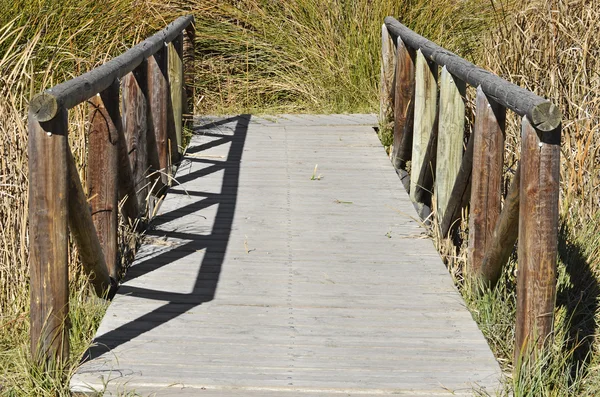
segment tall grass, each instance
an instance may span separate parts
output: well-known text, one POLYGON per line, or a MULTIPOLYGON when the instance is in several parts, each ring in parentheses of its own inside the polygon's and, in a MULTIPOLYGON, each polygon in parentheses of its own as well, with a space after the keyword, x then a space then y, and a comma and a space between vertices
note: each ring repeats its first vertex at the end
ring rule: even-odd
MULTIPOLYGON (((27 101, 34 93, 86 71, 120 53, 180 15, 194 13, 197 23, 196 104, 198 113, 276 112, 375 112, 378 105, 380 27, 385 15, 394 15, 412 29, 443 46, 514 81, 558 102, 565 115, 561 188, 561 223, 560 272, 555 344, 542 366, 526 366, 506 387, 516 395, 596 395, 600 389, 598 345, 594 339, 597 319, 599 241, 597 224, 600 201, 598 167, 599 86, 598 61, 599 0, 527 0, 523 2, 488 0, 463 1, 385 0, 378 1, 310 0, 269 1, 265 0, 191 0, 186 2, 146 0, 0 0, 0 240, 0 393, 11 395, 67 395, 65 377, 40 374, 28 360, 28 275, 26 115, 27 101)), ((511 370, 514 333, 514 263, 507 268, 499 288, 480 297, 469 295, 470 288, 464 288, 466 300, 508 374, 511 370)), ((100 318, 103 306, 90 299, 86 282, 79 269, 76 250, 71 250, 72 331, 73 361, 67 364, 67 373, 75 367, 100 318)), ((86 141, 86 110, 83 105, 70 113, 70 143, 85 181, 86 141)), ((509 123, 507 166, 518 158, 519 135, 517 123, 509 123)), ((450 264, 459 278, 463 262, 456 260, 450 264)), ((461 257, 454 247, 446 246, 450 257, 461 257)))

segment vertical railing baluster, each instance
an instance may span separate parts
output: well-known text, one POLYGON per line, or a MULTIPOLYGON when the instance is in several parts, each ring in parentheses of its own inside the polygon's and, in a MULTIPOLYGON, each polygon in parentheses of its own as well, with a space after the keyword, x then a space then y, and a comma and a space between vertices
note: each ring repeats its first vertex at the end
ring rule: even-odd
POLYGON ((168 99, 169 93, 167 79, 167 50, 165 46, 147 60, 147 95, 149 107, 148 126, 148 139, 150 160, 153 161, 152 150, 152 145, 155 144, 159 164, 156 170, 161 172, 161 180, 163 185, 168 185, 170 181, 171 171, 171 163, 169 145, 168 120, 168 99))
POLYGON ((521 157, 519 240, 518 247, 517 310, 515 364, 521 356, 526 356, 540 348, 547 343, 552 332, 555 297, 556 293, 556 272, 558 237, 558 213, 560 157, 560 128, 549 132, 542 132, 532 127, 527 117, 523 117, 521 157))
POLYGON ((489 275, 483 273, 481 268, 485 252, 492 239, 493 232, 501 211, 501 192, 503 177, 503 159, 506 109, 487 97, 479 86, 476 95, 476 113, 472 139, 474 139, 473 163, 469 223, 468 257, 471 274, 480 278, 487 284, 491 281, 489 275))
POLYGON ((441 72, 438 135, 435 181, 435 194, 438 219, 441 223, 447 208, 463 158, 465 109, 464 98, 466 87, 465 83, 453 76, 443 67, 441 72))
POLYGON ((406 161, 410 161, 412 153, 413 124, 414 118, 415 76, 415 51, 408 48, 399 37, 397 41, 394 104, 394 122, 393 133, 392 162, 395 168, 400 169, 406 169, 406 161))
MULTIPOLYGON (((394 114, 394 102, 395 82, 396 56, 396 52, 393 40, 389 34, 386 26, 383 23, 381 33, 382 39, 380 81, 380 109, 379 122, 382 130, 393 130, 394 114)), ((380 130, 380 134, 384 132, 380 130)))
POLYGON ((119 113, 119 87, 116 83, 103 92, 89 99, 90 123, 88 138, 88 150, 87 183, 89 200, 92 210, 92 217, 104 255, 110 277, 117 280, 119 276, 117 233, 118 209, 118 178, 117 174, 118 156, 118 134, 115 123, 110 114, 119 113))
POLYGON ((437 108, 437 82, 438 68, 436 64, 427 61, 419 49, 416 54, 415 71, 414 121, 412 148, 411 171, 410 186, 410 196, 413 201, 416 201, 416 188, 421 169, 423 165, 423 159, 431 135, 434 128, 437 128, 435 124, 437 108))
POLYGON ((147 135, 148 125, 147 118, 148 112, 147 99, 143 92, 148 92, 143 88, 146 84, 146 63, 144 62, 131 73, 127 74, 122 80, 121 86, 122 94, 122 110, 123 126, 128 154, 132 172, 132 177, 136 191, 138 207, 141 216, 145 216, 148 212, 147 202, 149 189, 148 170, 149 165, 148 158, 148 150, 147 135))
POLYGON ((31 110, 28 117, 29 201, 29 240, 30 292, 30 330, 31 352, 35 362, 42 363, 52 361, 67 361, 69 353, 68 328, 67 323, 69 295, 68 288, 68 166, 67 158, 68 144, 68 112, 64 109, 59 109, 57 115, 49 122, 39 123, 31 110))
POLYGON ((194 43, 195 39, 195 28, 193 22, 184 30, 183 39, 183 61, 185 86, 183 103, 185 107, 183 112, 184 124, 189 129, 193 128, 194 103, 195 89, 195 69, 194 65, 195 57, 195 47, 194 43))
POLYGON ((183 148, 182 136, 183 106, 183 97, 182 93, 184 81, 183 70, 183 34, 180 34, 173 42, 169 44, 168 52, 169 68, 168 66, 171 106, 171 112, 173 120, 176 145, 175 149, 176 157, 173 162, 178 162, 183 148))

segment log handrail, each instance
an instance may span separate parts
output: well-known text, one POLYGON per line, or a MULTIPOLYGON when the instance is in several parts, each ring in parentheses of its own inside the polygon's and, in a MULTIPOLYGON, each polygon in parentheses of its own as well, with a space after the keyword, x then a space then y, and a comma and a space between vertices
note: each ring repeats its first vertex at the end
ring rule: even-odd
POLYGON ((517 310, 515 364, 523 357, 534 357, 546 346, 552 335, 554 303, 556 292, 556 271, 558 236, 558 208, 561 124, 562 114, 553 103, 465 60, 412 31, 392 17, 386 17, 382 29, 382 48, 380 124, 384 127, 393 126, 393 141, 390 155, 393 165, 404 174, 410 172, 410 195, 419 210, 436 202, 435 214, 441 237, 452 237, 464 211, 468 207, 469 228, 466 277, 475 280, 476 286, 494 287, 518 240, 517 310), (510 188, 502 204, 502 188, 506 109, 522 117, 521 157, 510 188), (468 144, 464 142, 465 97, 464 84, 477 88, 475 123, 468 144), (438 84, 438 70, 441 66, 443 70, 438 84))
POLYGON ((150 216, 152 210, 144 210, 147 194, 161 195, 163 186, 169 184, 172 166, 180 159, 183 123, 190 121, 193 107, 194 16, 188 15, 177 19, 162 30, 117 57, 86 73, 48 89, 31 98, 28 115, 30 278, 31 301, 30 314, 31 352, 35 361, 41 364, 67 360, 69 354, 68 331, 68 253, 69 229, 72 234, 84 269, 89 275, 96 294, 104 298, 110 297, 116 290, 121 272, 118 262, 118 201, 122 200, 121 214, 132 226, 150 216), (87 198, 68 143, 68 109, 87 101, 89 109, 87 198))

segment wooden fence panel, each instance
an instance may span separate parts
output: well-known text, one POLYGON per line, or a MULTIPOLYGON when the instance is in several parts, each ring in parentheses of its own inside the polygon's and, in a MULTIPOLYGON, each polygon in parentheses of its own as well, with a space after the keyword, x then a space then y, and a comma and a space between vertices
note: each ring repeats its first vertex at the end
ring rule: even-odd
POLYGON ((395 71, 396 67, 396 51, 393 41, 388 32, 387 28, 384 23, 382 26, 382 40, 380 80, 380 110, 379 121, 382 129, 393 129, 394 111, 395 71))
POLYGON ((410 188, 410 195, 412 200, 416 202, 416 187, 423 163, 423 158, 433 129, 437 128, 435 124, 437 109, 437 65, 428 62, 419 49, 416 54, 415 77, 415 89, 414 122, 412 149, 410 188))
POLYGON ((183 34, 180 34, 173 42, 169 44, 168 53, 168 69, 170 93, 172 115, 174 127, 175 140, 176 144, 175 151, 177 157, 173 160, 178 162, 183 149, 182 135, 183 121, 183 86, 184 82, 183 67, 183 34))
POLYGON ((517 311, 515 363, 521 355, 526 355, 545 344, 552 332, 555 296, 556 292, 556 271, 558 236, 558 215, 560 148, 560 130, 542 132, 533 128, 527 118, 523 116, 521 158, 519 239, 518 252, 519 269, 517 283, 517 311))
POLYGON ((464 130, 465 110, 464 97, 466 88, 465 83, 453 76, 443 66, 441 74, 438 135, 435 189, 437 215, 440 222, 443 218, 462 162, 464 142, 464 130))
POLYGON ((30 332, 31 350, 34 361, 42 363, 54 360, 64 361, 68 358, 69 350, 68 328, 67 323, 69 294, 68 287, 68 178, 67 151, 69 150, 67 137, 68 129, 68 115, 65 109, 59 110, 54 118, 47 122, 39 123, 35 118, 31 110, 28 118, 29 198, 29 216, 30 314, 30 332))
POLYGON ((117 232, 118 212, 118 190, 117 186, 118 180, 117 170, 118 160, 118 133, 114 122, 108 112, 107 107, 118 106, 119 102, 118 86, 113 85, 103 93, 103 98, 99 94, 89 99, 90 123, 88 138, 88 156, 87 181, 89 200, 92 210, 92 217, 104 255, 110 277, 117 280, 119 276, 117 232))
MULTIPOLYGON (((494 229, 500 214, 502 193, 503 169, 504 135, 506 109, 488 98, 479 86, 477 89, 475 122, 472 139, 474 139, 473 163, 469 223, 468 256, 471 275, 482 276, 481 267, 485 253, 491 241, 494 229)), ((483 278, 487 284, 491 280, 483 278)))
POLYGON ((397 43, 395 82, 394 117, 392 157, 392 163, 397 169, 406 167, 406 162, 411 159, 412 151, 413 125, 414 118, 415 74, 415 52, 406 47, 400 38, 397 43))

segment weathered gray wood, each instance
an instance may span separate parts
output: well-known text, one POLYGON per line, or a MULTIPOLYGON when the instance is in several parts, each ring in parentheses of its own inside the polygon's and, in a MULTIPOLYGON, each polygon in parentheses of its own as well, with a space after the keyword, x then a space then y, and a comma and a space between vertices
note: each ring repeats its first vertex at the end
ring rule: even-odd
POLYGON ((68 197, 69 203, 69 226, 77 247, 81 262, 86 272, 90 277, 90 281, 94 288, 96 294, 100 297, 107 297, 111 285, 116 285, 117 279, 111 280, 109 274, 102 247, 100 243, 92 217, 90 207, 82 187, 78 172, 70 151, 68 151, 68 171, 69 175, 68 184, 69 193, 68 197))
MULTIPOLYGON (((115 280, 119 279, 120 267, 118 263, 118 230, 117 226, 118 218, 118 178, 117 174, 118 158, 118 132, 101 96, 97 95, 89 100, 89 118, 90 124, 88 136, 88 144, 87 189, 92 212, 92 218, 104 255, 105 262, 110 276, 115 280)), ((109 106, 119 106, 118 84, 115 91, 115 86, 111 86, 105 94, 105 98, 109 106)))
POLYGON ((147 74, 147 95, 149 108, 148 127, 148 140, 150 160, 153 159, 151 146, 155 146, 159 164, 157 169, 156 164, 152 164, 159 173, 162 184, 166 185, 170 184, 171 168, 171 149, 169 137, 168 112, 168 98, 167 61, 167 53, 166 48, 164 48, 148 59, 147 74))
POLYGON ((183 86, 184 82, 183 69, 183 34, 179 34, 173 42, 169 44, 168 51, 168 69, 171 105, 171 116, 173 120, 176 147, 174 148, 177 156, 176 161, 179 161, 179 154, 183 152, 182 134, 183 122, 183 86))
POLYGON ((444 66, 441 73, 438 135, 436 169, 435 190, 437 212, 437 216, 440 222, 443 218, 462 162, 463 152, 465 109, 464 98, 466 87, 464 83, 452 76, 444 66))
POLYGON ((535 127, 542 131, 551 131, 557 128, 560 124, 562 116, 560 110, 551 102, 505 80, 488 71, 478 67, 455 54, 441 47, 412 31, 392 17, 387 16, 384 21, 392 37, 400 37, 410 47, 421 50, 426 58, 441 66, 446 66, 449 72, 474 87, 481 86, 487 96, 501 105, 512 110, 522 116, 527 116, 532 122, 535 127))
POLYGON ((415 103, 415 52, 407 48, 401 40, 398 40, 397 47, 395 83, 394 117, 392 159, 392 163, 396 169, 405 169, 407 162, 411 160, 412 150, 413 127, 415 103))
POLYGON ((123 128, 125 137, 125 148, 128 154, 136 200, 138 204, 138 215, 145 216, 147 211, 146 204, 146 200, 148 193, 148 186, 149 182, 147 178, 149 166, 148 157, 147 130, 147 101, 140 84, 145 84, 146 79, 144 67, 139 67, 133 72, 125 76, 121 83, 122 111, 123 128))
POLYGON ((493 232, 500 214, 502 193, 505 116, 506 112, 505 108, 488 99, 482 89, 478 87, 476 97, 476 113, 473 134, 474 146, 473 150, 472 183, 470 204, 468 254, 470 273, 488 284, 492 282, 482 270, 483 259, 486 251, 491 243, 493 232))
POLYGON ((31 110, 28 119, 29 196, 29 251, 30 281, 30 343, 34 362, 67 361, 69 353, 68 326, 67 322, 69 294, 68 289, 68 178, 67 158, 68 144, 67 138, 68 120, 67 111, 62 109, 53 120, 40 124, 31 110))
POLYGON ((517 280, 517 309, 515 359, 519 359, 521 355, 537 354, 538 350, 550 342, 553 325, 554 306, 556 291, 556 272, 558 237, 558 214, 560 159, 560 131, 544 132, 536 131, 524 116, 522 123, 522 132, 519 219, 519 235, 518 254, 519 268, 517 280))
POLYGON ((519 213, 520 165, 516 171, 510 186, 503 208, 493 232, 490 243, 487 248, 482 262, 481 269, 482 278, 488 282, 490 287, 495 286, 501 276, 502 268, 507 263, 516 243, 518 237, 519 213))
POLYGON ((82 75, 53 87, 34 97, 30 103, 31 115, 39 121, 50 121, 61 108, 70 109, 106 89, 114 82, 132 71, 146 59, 164 48, 165 44, 173 40, 195 20, 191 14, 179 18, 170 24, 166 28, 140 43, 121 55, 94 69, 82 75))
POLYGON ((415 88, 414 123, 412 148, 410 198, 416 201, 415 192, 421 169, 423 165, 423 160, 430 137, 434 128, 438 128, 435 123, 437 108, 437 66, 428 62, 420 51, 417 50, 415 66, 415 88))
POLYGON ((184 31, 183 40, 183 52, 185 85, 183 103, 185 107, 184 112, 185 126, 188 128, 192 128, 193 121, 195 94, 195 68, 194 64, 195 60, 195 48, 194 44, 195 36, 195 29, 193 21, 184 31))
POLYGON ((471 185, 472 165, 474 140, 471 136, 468 143, 463 157, 459 172, 456 178, 444 216, 440 224, 440 231, 442 236, 448 237, 457 225, 461 217, 462 210, 468 205, 471 193, 471 185))
MULTIPOLYGON (((417 183, 415 189, 415 202, 423 204, 431 209, 432 201, 431 202, 435 178, 437 155, 438 129, 434 128, 430 136, 423 158, 422 165, 417 183)), ((438 111, 434 125, 438 124, 439 113, 438 111)))
POLYGON ((424 231, 405 192, 398 188, 398 178, 372 130, 378 116, 370 115, 371 125, 358 116, 354 124, 337 124, 335 116, 298 116, 293 119, 242 117, 201 120, 203 134, 195 135, 176 177, 183 185, 171 188, 128 276, 98 330, 97 343, 115 347, 109 352, 91 351, 95 359, 83 365, 71 383, 76 387, 107 385, 107 394, 120 390, 148 391, 160 395, 171 390, 191 396, 210 391, 242 396, 256 391, 294 396, 304 394, 312 396, 378 394, 428 395, 473 395, 472 384, 484 385, 491 396, 499 385, 500 369, 453 284, 430 239, 422 238, 424 231), (316 163, 321 180, 310 180, 316 163), (187 388, 175 390, 173 384, 184 384, 187 388))
POLYGON ((394 112, 394 89, 396 61, 396 52, 394 44, 387 31, 387 27, 383 23, 381 38, 382 38, 380 84, 380 107, 379 122, 381 127, 389 130, 393 130, 394 112))

